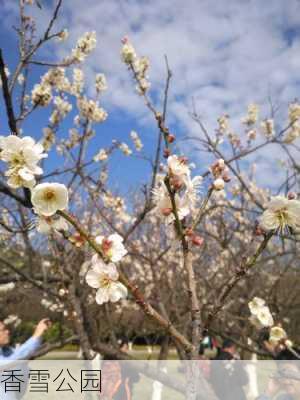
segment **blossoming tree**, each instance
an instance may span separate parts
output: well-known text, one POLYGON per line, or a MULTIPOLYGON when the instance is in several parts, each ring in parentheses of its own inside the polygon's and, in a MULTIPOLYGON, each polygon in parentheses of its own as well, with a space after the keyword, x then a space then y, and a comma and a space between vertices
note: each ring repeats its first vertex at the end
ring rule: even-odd
MULTIPOLYGON (((300 285, 287 293, 279 282, 297 282, 297 259, 299 253, 300 203, 297 199, 299 172, 297 139, 300 135, 300 104, 293 102, 289 105, 287 122, 281 127, 273 108, 268 119, 260 120, 258 105, 250 104, 246 115, 241 122, 241 135, 232 131, 228 114, 216 119, 219 128, 211 134, 195 110, 190 113, 200 130, 187 138, 215 159, 200 176, 187 157, 175 149, 176 135, 168 129, 167 117, 168 95, 172 75, 166 59, 167 75, 162 107, 153 102, 148 74, 150 63, 146 57, 140 57, 127 37, 122 40, 121 60, 158 129, 157 148, 151 158, 151 177, 141 194, 133 194, 124 200, 108 184, 109 165, 112 153, 120 151, 127 157, 143 152, 142 138, 135 132, 131 132, 132 147, 112 139, 111 147, 100 149, 89 160, 86 150, 92 146, 96 126, 105 122, 109 115, 102 106, 101 94, 110 87, 102 73, 95 75, 95 97, 91 98, 85 90, 84 73, 80 67, 96 46, 96 34, 89 31, 79 39, 70 55, 60 60, 42 61, 39 50, 52 41, 66 41, 68 36, 67 30, 55 31, 55 24, 62 6, 62 0, 58 1, 48 24, 41 38, 36 38, 35 20, 30 16, 30 8, 37 5, 34 1, 20 0, 20 25, 18 29, 20 57, 14 71, 5 63, 5 54, 0 53, 1 86, 8 128, 2 135, 0 141, 1 176, 0 189, 1 197, 1 283, 4 290, 28 285, 41 293, 41 303, 52 312, 59 313, 70 323, 79 340, 85 358, 92 358, 95 351, 125 357, 114 347, 120 326, 129 333, 133 324, 135 330, 155 332, 173 342, 182 358, 197 359, 199 343, 206 333, 222 335, 233 331, 241 348, 257 352, 255 326, 271 328, 271 341, 291 344, 282 326, 287 310, 294 304, 300 285), (287 154, 285 180, 278 183, 278 194, 272 197, 268 188, 259 188, 244 161, 254 153, 275 144, 287 154), (33 120, 44 109, 51 113, 39 138, 33 139, 23 126, 27 118, 33 120), (52 170, 45 170, 45 158, 53 156, 56 151, 64 161, 52 170), (74 122, 67 138, 61 134, 63 121, 68 118, 74 122), (29 78, 33 68, 43 71, 39 82, 32 85, 29 78), (111 338, 109 345, 100 339, 111 338), (266 303, 273 307, 274 318, 266 303), (252 337, 252 346, 247 341, 248 337, 252 337), (131 208, 125 208, 130 200, 131 208)), ((166 346, 162 346, 161 357, 165 357, 166 346)))

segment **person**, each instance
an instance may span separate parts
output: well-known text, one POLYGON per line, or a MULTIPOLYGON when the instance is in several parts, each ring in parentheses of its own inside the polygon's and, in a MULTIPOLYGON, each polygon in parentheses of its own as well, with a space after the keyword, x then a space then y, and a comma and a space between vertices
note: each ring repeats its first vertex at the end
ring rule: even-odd
POLYGON ((299 350, 294 348, 292 349, 285 348, 280 351, 277 350, 275 359, 277 364, 277 370, 270 377, 267 384, 265 391, 262 395, 258 396, 256 400, 298 400, 300 397, 300 380, 299 357, 296 355, 299 354, 299 350))
MULTIPOLYGON (((125 361, 121 362, 118 359, 114 360, 110 357, 111 358, 104 357, 101 370, 102 372, 101 376, 102 384, 103 389, 99 397, 108 400, 131 400, 132 397, 133 385, 135 383, 139 380, 139 374, 130 368, 130 364, 125 361)), ((119 343, 119 349, 122 353, 126 354, 129 349, 129 343, 127 339, 123 338, 119 343)))
POLYGON ((223 400, 231 400, 233 399, 246 400, 246 397, 243 386, 248 385, 248 376, 241 362, 238 361, 239 357, 235 343, 229 339, 225 339, 222 347, 215 358, 211 363, 210 374, 210 381, 217 397, 223 400))
MULTIPOLYGON (((23 363, 21 365, 14 362, 16 360, 28 360, 40 347, 42 343, 42 336, 47 329, 51 326, 51 321, 47 318, 41 320, 37 325, 32 336, 27 341, 15 348, 10 346, 10 331, 3 321, 0 321, 0 377, 2 377, 2 373, 8 368, 16 368, 21 371, 24 378, 28 373, 28 365, 23 363)), ((26 380, 19 393, 10 392, 6 392, 1 379, 0 388, 0 399, 4 398, 8 400, 20 400, 25 395, 27 387, 27 382, 26 380)))
POLYGON ((16 348, 12 348, 10 345, 10 330, 5 326, 4 322, 0 321, 0 360, 25 360, 30 358, 40 347, 42 343, 42 336, 47 329, 51 326, 51 321, 47 318, 40 321, 37 325, 32 336, 25 342, 16 348))
POLYGON ((210 375, 210 371, 211 367, 210 363, 211 363, 210 359, 205 355, 206 346, 201 343, 200 344, 198 352, 199 367, 202 374, 205 379, 209 379, 210 375))
POLYGON ((292 400, 292 397, 286 392, 285 387, 280 380, 279 380, 277 375, 271 375, 267 383, 267 386, 263 394, 262 394, 255 399, 257 400, 292 400))

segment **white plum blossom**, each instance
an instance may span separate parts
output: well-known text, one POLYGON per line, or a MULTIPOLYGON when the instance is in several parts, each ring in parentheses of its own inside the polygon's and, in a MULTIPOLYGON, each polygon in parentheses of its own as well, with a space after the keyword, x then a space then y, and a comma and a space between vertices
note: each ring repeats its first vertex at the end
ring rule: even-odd
POLYGON ((33 89, 31 93, 31 96, 33 104, 35 105, 44 107, 48 105, 51 101, 52 97, 52 93, 50 85, 44 84, 36 84, 33 89))
POLYGON ((137 151, 141 151, 143 147, 143 145, 140 138, 139 137, 137 133, 138 132, 132 131, 131 130, 130 136, 134 144, 135 148, 137 151))
POLYGON ((73 71, 73 81, 71 87, 71 93, 76 96, 78 96, 82 91, 84 84, 84 75, 83 71, 79 68, 74 68, 73 71))
POLYGON ((248 125, 252 125, 256 123, 258 119, 259 109, 258 105, 254 103, 250 103, 248 107, 248 111, 247 116, 242 119, 242 123, 248 125))
POLYGON ((105 75, 102 73, 98 73, 96 76, 95 84, 96 90, 99 93, 103 92, 107 90, 107 83, 105 75))
POLYGON ((0 284, 0 293, 5 293, 10 291, 14 289, 15 288, 15 284, 14 282, 10 282, 5 284, 0 284))
POLYGON ((216 178, 218 179, 214 180, 213 185, 214 189, 218 191, 221 190, 223 190, 225 186, 225 183, 223 179, 221 178, 216 178))
MULTIPOLYGON (((153 199, 155 206, 153 210, 153 214, 158 214, 162 218, 163 218, 166 224, 172 223, 176 219, 172 210, 172 205, 171 201, 170 196, 164 182, 162 180, 157 187, 153 191, 153 199)), ((178 217, 180 221, 185 217, 190 214, 191 208, 190 210, 189 198, 185 196, 181 198, 176 192, 175 197, 175 201, 178 217)))
POLYGON ((298 102, 294 102, 289 105, 289 119, 292 124, 298 120, 300 119, 300 104, 298 102))
POLYGON ((294 122, 290 129, 288 131, 284 140, 285 143, 289 144, 293 142, 298 138, 300 137, 300 122, 298 121, 296 122, 294 122))
POLYGON ((248 305, 251 313, 251 317, 249 318, 250 322, 258 328, 269 327, 270 327, 274 325, 274 321, 271 313, 269 309, 265 304, 264 300, 257 297, 255 297, 248 305))
POLYGON ((0 159, 8 164, 8 169, 5 173, 8 178, 8 185, 14 188, 24 187, 31 188, 35 185, 35 175, 41 175, 44 171, 37 165, 39 161, 47 156, 42 145, 40 143, 36 143, 33 138, 27 136, 22 138, 15 135, 10 135, 6 137, 0 137, 0 159))
POLYGON ((279 326, 273 326, 270 330, 270 334, 269 341, 272 343, 276 344, 280 341, 287 339, 287 334, 283 328, 279 326))
POLYGON ((135 50, 131 43, 130 44, 127 38, 126 38, 124 39, 123 40, 123 46, 121 50, 121 57, 124 63, 127 64, 132 64, 135 60, 137 57, 135 50))
POLYGON ((274 123, 273 119, 267 119, 261 122, 261 127, 262 131, 267 138, 273 137, 275 133, 274 128, 274 123))
POLYGON ((48 234, 54 231, 64 231, 68 230, 68 225, 66 221, 63 217, 58 217, 50 216, 46 217, 41 215, 39 215, 37 220, 36 223, 36 228, 38 232, 44 234, 48 234))
POLYGON ((96 37, 96 33, 97 32, 94 31, 90 32, 86 32, 82 37, 78 39, 76 46, 72 51, 72 58, 71 56, 72 61, 80 63, 89 55, 96 46, 97 41, 96 37))
POLYGON ((121 52, 121 57, 124 63, 129 66, 132 70, 134 74, 134 78, 137 82, 136 90, 140 95, 144 95, 146 91, 151 87, 150 83, 148 80, 147 72, 150 64, 148 58, 144 57, 138 58, 138 57, 134 48, 127 37, 122 40, 123 46, 121 52))
POLYGON ((12 326, 16 327, 21 323, 21 319, 16 315, 10 315, 3 321, 5 325, 14 325, 12 326))
POLYGON ((168 157, 167 162, 168 167, 170 176, 174 176, 180 178, 184 178, 190 175, 190 170, 186 160, 184 157, 178 157, 177 155, 173 155, 168 157))
POLYGON ((47 71, 43 76, 41 80, 41 84, 45 86, 49 86, 55 88, 60 91, 69 91, 70 89, 70 84, 69 80, 65 75, 65 68, 59 67, 55 67, 57 68, 52 68, 47 71))
MULTIPOLYGON (((123 243, 123 238, 118 234, 113 234, 107 237, 102 236, 98 236, 95 238, 95 242, 100 246, 102 253, 105 259, 109 261, 116 262, 120 261, 127 253, 127 251, 124 246, 123 243)), ((92 262, 98 262, 99 258, 97 254, 92 257, 92 262)))
POLYGON ((248 306, 252 314, 256 314, 259 310, 260 308, 265 306, 265 300, 258 297, 254 297, 249 303, 248 306))
POLYGON ((218 132, 222 134, 226 134, 228 132, 229 128, 229 116, 227 115, 223 115, 217 119, 219 125, 218 130, 218 132))
POLYGON ((116 302, 127 297, 128 292, 126 287, 122 283, 118 281, 119 275, 115 265, 111 263, 107 264, 103 262, 98 261, 98 263, 94 264, 91 269, 87 272, 86 279, 87 284, 93 288, 97 289, 96 298, 96 302, 101 305, 107 302, 116 302))
POLYGON ((21 85, 24 83, 25 79, 24 75, 21 73, 20 73, 17 78, 18 84, 21 85))
POLYGON ((93 159, 95 162, 104 161, 108 159, 108 154, 106 150, 104 149, 100 149, 100 150, 93 158, 93 159))
POLYGON ((132 151, 126 143, 122 142, 123 143, 120 143, 118 147, 119 147, 119 148, 123 153, 124 155, 129 156, 132 154, 132 151))
POLYGON ((184 195, 190 205, 191 208, 195 205, 198 200, 199 196, 198 195, 200 188, 203 182, 203 177, 201 176, 196 176, 191 179, 186 180, 186 190, 184 195))
POLYGON ((89 101, 86 97, 82 97, 77 100, 77 105, 80 111, 80 114, 82 117, 94 122, 97 123, 105 121, 107 117, 107 113, 103 108, 99 107, 98 103, 95 101, 91 99, 89 101))
POLYGON ((263 213, 260 219, 260 227, 266 231, 278 231, 282 233, 289 230, 289 228, 296 229, 300 227, 300 201, 296 200, 290 200, 282 196, 277 196, 272 198, 270 202, 268 203, 267 208, 263 213))
POLYGON ((48 217, 53 215, 59 210, 65 210, 68 206, 68 191, 65 185, 57 183, 41 183, 34 187, 31 192, 31 199, 35 212, 40 215, 48 217))

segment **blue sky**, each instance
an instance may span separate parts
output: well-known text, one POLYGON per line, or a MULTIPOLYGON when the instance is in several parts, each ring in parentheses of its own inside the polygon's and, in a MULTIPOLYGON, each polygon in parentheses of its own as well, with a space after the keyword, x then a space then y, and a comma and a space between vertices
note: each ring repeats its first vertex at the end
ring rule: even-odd
MULTIPOLYGON (((48 49, 39 57, 44 60, 58 60, 70 52, 77 38, 85 32, 95 30, 98 37, 97 49, 87 60, 85 67, 88 90, 92 94, 94 77, 97 72, 104 72, 107 76, 109 89, 103 98, 102 106, 110 112, 107 122, 96 127, 97 134, 92 143, 92 150, 109 145, 112 139, 121 139, 130 144, 129 132, 134 128, 142 137, 147 153, 151 152, 156 141, 157 129, 142 101, 135 93, 131 79, 120 59, 120 39, 127 34, 140 54, 150 57, 150 79, 155 97, 159 103, 165 80, 164 54, 167 54, 173 74, 171 85, 168 120, 170 126, 179 138, 188 134, 201 135, 189 115, 193 98, 208 129, 212 131, 217 127, 216 118, 225 112, 231 114, 233 128, 242 131, 239 120, 245 113, 247 104, 252 101, 257 102, 262 108, 261 117, 269 117, 268 95, 279 105, 278 124, 284 124, 288 103, 299 96, 300 78, 300 2, 296 0, 283 1, 275 0, 262 1, 258 0, 186 0, 151 1, 139 0, 64 0, 64 6, 57 28, 68 28, 70 36, 67 42, 48 49)), ((113 180, 124 192, 144 180, 148 170, 146 162, 116 156, 111 168, 113 180)), ((11 70, 16 60, 15 34, 10 27, 15 23, 17 1, 0 0, 3 25, 0 29, 1 45, 11 70)), ((268 185, 274 176, 280 175, 273 150, 269 150, 249 159, 249 165, 257 160, 264 173, 258 175, 262 185, 268 185)), ((42 128, 45 124, 46 112, 42 111, 24 126, 25 133, 39 137, 42 128)), ((198 173, 207 168, 208 158, 194 151, 191 145, 184 142, 179 145, 196 163, 198 173)), ((41 1, 45 5, 41 11, 31 6, 32 13, 37 16, 38 29, 43 29, 49 16, 50 1, 41 1)), ((41 71, 37 68, 33 74, 33 80, 39 81, 41 71)), ((277 149, 276 156, 279 160, 285 156, 277 149)), ((72 119, 63 126, 67 132, 72 119)), ((52 158, 51 166, 59 162, 57 158, 52 158)))

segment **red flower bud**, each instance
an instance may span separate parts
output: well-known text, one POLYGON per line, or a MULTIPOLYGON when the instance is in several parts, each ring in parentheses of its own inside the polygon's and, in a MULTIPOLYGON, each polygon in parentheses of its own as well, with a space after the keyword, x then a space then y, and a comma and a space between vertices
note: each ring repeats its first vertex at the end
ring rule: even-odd
POLYGON ((231 180, 230 176, 226 173, 225 172, 222 176, 223 179, 226 183, 231 181, 231 180))

